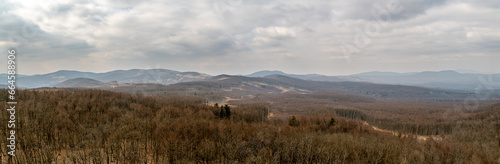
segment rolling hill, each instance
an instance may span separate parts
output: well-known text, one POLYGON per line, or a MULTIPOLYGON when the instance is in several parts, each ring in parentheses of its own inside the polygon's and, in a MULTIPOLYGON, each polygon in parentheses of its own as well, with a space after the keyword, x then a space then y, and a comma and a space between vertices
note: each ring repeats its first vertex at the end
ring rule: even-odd
POLYGON ((127 91, 133 90, 138 91, 171 92, 202 94, 219 93, 232 98, 250 97, 267 94, 300 94, 318 92, 330 92, 350 94, 374 97, 379 98, 412 99, 452 100, 462 100, 471 93, 469 92, 427 88, 421 87, 398 85, 379 84, 363 82, 352 82, 348 81, 340 82, 331 82, 304 80, 281 75, 271 75, 263 77, 252 77, 224 75, 219 75, 203 81, 184 82, 168 85, 146 84, 138 84, 134 86, 124 86, 115 88, 116 90, 127 91))
POLYGON ((344 81, 365 82, 381 84, 403 85, 416 86, 430 88, 435 88, 457 90, 462 90, 473 91, 481 86, 494 89, 500 89, 500 74, 489 74, 467 73, 461 73, 449 70, 435 72, 431 71, 403 73, 389 72, 380 72, 378 71, 361 73, 345 76, 328 76, 316 74, 299 75, 289 74, 279 71, 259 71, 246 76, 249 77, 263 77, 271 75, 282 75, 296 78, 306 80, 319 81, 340 82, 344 81))
MULTIPOLYGON (((117 81, 119 83, 147 83, 170 84, 181 82, 195 81, 202 80, 212 77, 206 74, 194 72, 182 72, 164 69, 132 69, 130 70, 119 70, 108 72, 102 73, 98 73, 74 71, 63 70, 51 73, 46 74, 32 75, 18 75, 16 82, 19 87, 33 88, 44 87, 51 87, 62 82, 70 79, 81 78, 87 78, 92 79, 103 82, 117 81)), ((0 77, 5 77, 6 78, 6 74, 1 74, 0 77)), ((5 80, 4 82, 0 84, 6 84, 5 80)))
MULTIPOLYGON (((288 74, 281 71, 260 71, 249 75, 243 76, 238 76, 240 79, 244 77, 253 78, 268 78, 272 76, 284 76, 296 79, 320 82, 363 82, 381 84, 415 86, 428 88, 452 90, 464 90, 470 92, 478 89, 500 90, 500 74, 485 74, 459 73, 454 71, 424 72, 403 73, 387 72, 370 72, 357 74, 346 76, 328 76, 316 74, 308 74, 304 75, 288 74)), ((130 70, 119 70, 102 73, 84 72, 63 70, 47 74, 31 75, 18 75, 16 81, 17 86, 26 88, 51 87, 66 80, 77 78, 89 78, 106 83, 111 81, 115 81, 120 84, 135 83, 150 83, 168 85, 183 82, 209 81, 214 77, 207 74, 195 72, 183 72, 165 69, 132 69, 130 70)), ((6 79, 7 74, 0 74, 0 78, 6 79)), ((233 80, 237 76, 231 76, 233 80)), ((1 84, 7 84, 5 80, 1 84)), ((313 85, 318 85, 318 82, 313 85)))
POLYGON ((266 71, 261 71, 253 73, 249 75, 245 75, 248 77, 263 77, 271 75, 281 75, 296 78, 305 80, 322 81, 356 81, 356 79, 353 79, 349 77, 332 76, 328 76, 317 74, 295 75, 297 74, 288 74, 281 71, 270 71, 264 70, 266 71))
POLYGON ((360 80, 374 83, 387 84, 391 84, 408 85, 425 87, 432 88, 452 89, 459 90, 465 90, 472 91, 481 86, 482 85, 485 87, 496 89, 500 89, 500 74, 483 74, 461 73, 454 71, 446 70, 448 71, 443 71, 435 72, 429 71, 413 73, 404 73, 382 72, 373 72, 351 75, 349 76, 360 80))
POLYGON ((67 80, 55 85, 54 87, 61 88, 94 88, 103 87, 104 83, 101 82, 93 79, 87 78, 74 78, 76 79, 71 79, 67 80))

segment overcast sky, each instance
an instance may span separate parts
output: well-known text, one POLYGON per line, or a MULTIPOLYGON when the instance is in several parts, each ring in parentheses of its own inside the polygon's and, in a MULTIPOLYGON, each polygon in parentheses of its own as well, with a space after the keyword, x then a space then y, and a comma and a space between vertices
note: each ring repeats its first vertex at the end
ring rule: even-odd
MULTIPOLYGON (((37 74, 53 72, 59 70, 74 70, 96 72, 103 72, 120 69, 147 68, 162 68, 183 71, 194 71, 212 74, 247 74, 262 70, 277 70, 297 74, 316 73, 330 75, 340 75, 371 71, 382 71, 405 72, 451 70, 473 70, 485 73, 500 73, 500 0, 494 0, 342 0, 254 0, 250 1, 232 0, 132 1, 128 0, 90 1, 59 0, 45 1, 24 1, 20 2, 0 0, 0 46, 4 50, 14 46, 18 51, 18 73, 23 74, 37 74)), ((6 63, 6 59, 1 58, 0 62, 6 63)))

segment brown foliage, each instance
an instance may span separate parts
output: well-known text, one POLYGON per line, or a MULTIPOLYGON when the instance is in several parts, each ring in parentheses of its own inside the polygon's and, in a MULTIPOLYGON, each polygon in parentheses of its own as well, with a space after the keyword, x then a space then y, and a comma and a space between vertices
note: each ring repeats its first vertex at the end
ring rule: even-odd
MULTIPOLYGON (((22 90, 17 93, 19 101, 18 108, 17 149, 16 156, 12 159, 13 163, 228 163, 238 162, 247 163, 482 163, 495 163, 500 156, 495 137, 496 132, 481 134, 495 124, 482 125, 483 122, 467 122, 455 128, 451 139, 440 142, 431 141, 420 143, 411 138, 403 139, 393 136, 382 135, 364 127, 361 122, 346 119, 336 116, 334 111, 326 112, 316 116, 299 116, 294 119, 299 123, 292 127, 288 125, 287 120, 268 118, 269 104, 249 104, 231 108, 230 119, 221 119, 214 115, 214 106, 200 99, 186 96, 152 97, 96 90, 22 90)), ((0 91, 1 100, 6 100, 6 91, 0 91)), ((0 132, 0 137, 6 138, 6 127, 0 132)), ((1 115, 0 121, 7 122, 8 116, 1 115)), ((5 153, 6 144, 3 139, 1 147, 5 153)))

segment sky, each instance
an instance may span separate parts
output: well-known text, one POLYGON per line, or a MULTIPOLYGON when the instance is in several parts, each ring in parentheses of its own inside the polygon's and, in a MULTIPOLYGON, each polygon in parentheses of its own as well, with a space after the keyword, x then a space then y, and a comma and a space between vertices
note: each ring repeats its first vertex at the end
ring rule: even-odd
MULTIPOLYGON (((164 68, 181 71, 195 71, 213 75, 224 74, 248 74, 262 70, 279 70, 289 73, 302 74, 315 73, 329 75, 343 75, 373 71, 408 72, 451 70, 473 71, 483 73, 500 73, 500 1, 496 0, 303 0, 191 0, 173 1, 169 0, 147 1, 114 0, 92 1, 62 0, 29 1, 0 0, 0 46, 4 53, 11 48, 17 49, 17 70, 19 74, 41 74, 64 70, 73 70, 93 72, 105 72, 115 70, 164 68)), ((0 63, 6 63, 7 59, 1 58, 0 63)))

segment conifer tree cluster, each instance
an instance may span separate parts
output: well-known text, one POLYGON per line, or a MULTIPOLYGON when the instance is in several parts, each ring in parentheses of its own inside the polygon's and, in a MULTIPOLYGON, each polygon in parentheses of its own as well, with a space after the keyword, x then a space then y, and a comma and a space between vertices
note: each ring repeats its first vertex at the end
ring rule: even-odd
POLYGON ((216 116, 221 119, 230 119, 231 117, 231 108, 230 106, 226 104, 219 107, 218 103, 217 102, 214 106, 214 112, 215 116, 216 116))

